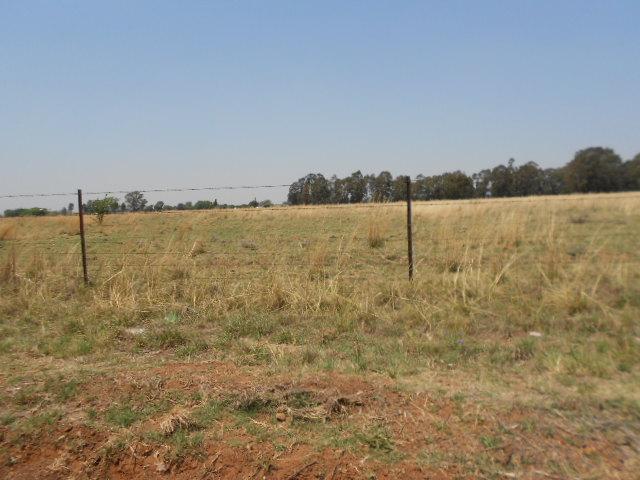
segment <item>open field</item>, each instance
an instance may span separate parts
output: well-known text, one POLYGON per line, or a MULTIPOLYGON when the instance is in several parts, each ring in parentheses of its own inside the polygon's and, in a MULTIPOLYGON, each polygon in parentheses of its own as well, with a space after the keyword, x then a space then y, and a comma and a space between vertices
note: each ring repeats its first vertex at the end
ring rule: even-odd
POLYGON ((640 194, 620 194, 414 204, 416 280, 406 280, 406 230, 404 205, 287 208, 106 216, 103 226, 88 218, 87 234, 91 287, 82 284, 76 217, 0 219, 0 478, 276 478, 283 479, 412 478, 635 479, 640 463, 640 194))

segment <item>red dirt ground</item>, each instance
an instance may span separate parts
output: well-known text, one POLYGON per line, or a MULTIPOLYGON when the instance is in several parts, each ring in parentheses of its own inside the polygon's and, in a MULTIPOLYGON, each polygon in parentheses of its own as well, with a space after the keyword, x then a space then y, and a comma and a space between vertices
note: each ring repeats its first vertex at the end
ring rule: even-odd
MULTIPOLYGON (((318 374, 299 380, 261 376, 260 370, 240 369, 230 364, 213 362, 200 364, 170 364, 154 370, 100 377, 83 386, 82 392, 66 408, 66 415, 54 425, 32 434, 19 433, 6 426, 0 429, 0 478, 15 479, 153 479, 157 478, 196 479, 337 479, 489 478, 481 464, 488 462, 498 478, 581 478, 594 472, 609 472, 617 478, 632 478, 638 464, 636 439, 617 442, 609 436, 595 432, 580 434, 563 418, 550 416, 541 411, 514 406, 492 410, 471 401, 459 402, 436 393, 411 393, 397 391, 390 382, 382 379, 367 380, 340 374, 318 374), (317 431, 322 437, 322 427, 385 425, 393 439, 394 450, 400 454, 392 460, 383 458, 368 445, 341 448, 295 441, 278 451, 271 441, 261 440, 240 428, 221 428, 220 439, 207 436, 199 452, 171 461, 170 446, 141 440, 140 432, 157 429, 160 419, 153 417, 141 423, 122 447, 109 450, 116 435, 111 428, 89 426, 80 413, 90 406, 100 413, 122 398, 134 396, 151 400, 176 391, 188 394, 200 392, 210 399, 230 395, 283 399, 292 391, 310 392, 327 412, 317 431), (548 471, 550 464, 572 466, 572 477, 548 471), (494 436, 501 431, 503 440, 495 446, 481 440, 494 436), (536 431, 528 431, 522 426, 528 423, 536 423, 536 431)), ((253 421, 276 435, 291 433, 291 417, 279 423, 271 410, 260 413, 253 421)), ((189 412, 188 403, 178 407, 189 412)))

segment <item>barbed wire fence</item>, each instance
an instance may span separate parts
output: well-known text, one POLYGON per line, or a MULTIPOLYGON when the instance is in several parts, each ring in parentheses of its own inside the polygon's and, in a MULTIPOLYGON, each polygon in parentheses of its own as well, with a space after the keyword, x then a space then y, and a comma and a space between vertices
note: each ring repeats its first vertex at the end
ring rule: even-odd
MULTIPOLYGON (((175 266, 174 264, 160 261, 146 261, 149 257, 154 258, 183 257, 188 256, 191 252, 171 250, 146 251, 90 251, 90 247, 97 245, 123 246, 125 241, 135 240, 146 241, 150 237, 141 235, 119 235, 117 239, 101 238, 88 246, 85 219, 83 196, 92 196, 124 194, 134 191, 141 193, 187 192, 270 189, 291 187, 291 184, 267 184, 265 185, 249 185, 194 187, 177 187, 142 189, 90 191, 84 192, 80 189, 75 192, 4 194, 0 194, 0 199, 55 197, 76 197, 78 204, 79 249, 61 250, 58 237, 33 238, 26 240, 3 239, 2 242, 18 242, 46 249, 47 254, 63 256, 80 256, 84 285, 91 285, 90 259, 98 257, 116 258, 143 258, 144 262, 112 262, 124 268, 154 269, 175 266)), ((367 203, 273 206, 261 209, 251 208, 251 211, 339 210, 344 208, 355 209, 371 209, 390 208, 406 210, 406 264, 408 280, 413 280, 416 266, 443 266, 427 256, 417 256, 414 250, 412 184, 411 178, 406 176, 405 203, 367 203)), ((536 203, 556 200, 553 198, 526 198, 474 199, 447 201, 420 202, 420 206, 479 205, 516 204, 536 203)), ((640 257, 622 254, 601 259, 622 264, 640 264, 640 257)), ((247 254, 227 251, 210 251, 211 255, 224 258, 229 262, 234 259, 246 260, 247 254)), ((609 200, 640 197, 636 195, 622 194, 603 197, 576 197, 571 200, 592 200, 600 198, 609 200)), ((599 232, 599 236, 604 238, 625 237, 636 237, 636 232, 599 232)), ((273 256, 273 252, 263 252, 251 251, 249 255, 253 258, 268 258, 273 256)), ((554 263, 575 263, 580 260, 574 257, 564 259, 554 259, 554 263)), ((230 278, 223 275, 209 275, 195 278, 219 279, 230 278)), ((251 276, 252 273, 235 271, 230 274, 234 277, 251 276)), ((459 262, 453 260, 448 268, 452 271, 460 268, 459 262)), ((484 255, 482 259, 504 258, 504 255, 484 255)), ((570 237, 581 238, 588 237, 585 233, 567 235, 570 237)), ((184 213, 180 209, 161 212, 165 214, 184 213)), ((519 263, 533 263, 536 259, 526 259, 520 258, 519 263)), ((531 239, 544 239, 545 236, 527 235, 531 239)), ((473 237, 476 243, 481 244, 485 238, 473 237)), ((448 238, 430 240, 435 244, 448 238)), ((468 248, 474 243, 466 240, 465 244, 468 248)), ((294 277, 301 272, 287 272, 294 277)), ((286 260, 294 266, 294 258, 286 260)), ((234 206, 233 210, 243 210, 234 206)), ((462 231, 458 235, 469 233, 462 231)))

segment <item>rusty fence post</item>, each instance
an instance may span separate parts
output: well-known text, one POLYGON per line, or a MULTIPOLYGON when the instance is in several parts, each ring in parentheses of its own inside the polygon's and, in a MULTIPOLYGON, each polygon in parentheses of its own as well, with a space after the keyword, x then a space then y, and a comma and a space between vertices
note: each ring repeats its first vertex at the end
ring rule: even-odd
POLYGON ((89 285, 89 281, 87 264, 86 245, 84 223, 83 213, 84 213, 83 209, 82 190, 78 189, 77 193, 78 199, 78 211, 80 232, 81 248, 82 260, 83 272, 83 276, 85 285, 89 285))
POLYGON ((406 191, 407 213, 407 234, 408 256, 408 274, 409 280, 413 280, 414 272, 413 248, 412 229, 412 210, 411 187, 411 180, 410 176, 406 176, 406 191))

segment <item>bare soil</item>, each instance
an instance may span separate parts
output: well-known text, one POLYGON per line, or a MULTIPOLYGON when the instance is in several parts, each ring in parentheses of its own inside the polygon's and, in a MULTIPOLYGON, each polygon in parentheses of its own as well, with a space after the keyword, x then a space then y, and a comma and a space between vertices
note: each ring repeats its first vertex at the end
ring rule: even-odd
POLYGON ((174 478, 181 479, 280 479, 433 478, 582 478, 595 471, 608 472, 618 478, 637 478, 639 439, 634 433, 602 412, 602 418, 591 419, 604 427, 580 431, 565 415, 514 404, 492 409, 471 399, 458 400, 437 391, 405 392, 383 377, 364 378, 340 374, 313 374, 303 378, 265 377, 262 371, 221 362, 173 363, 153 369, 97 376, 83 385, 78 395, 66 405, 64 416, 50 427, 32 433, 17 432, 5 426, 0 430, 0 479, 80 479, 91 478, 130 479, 174 478), (264 406, 246 421, 262 430, 263 436, 239 426, 226 414, 205 431, 202 445, 177 458, 168 443, 145 439, 145 432, 159 431, 161 424, 179 413, 187 419, 203 398, 231 398, 230 408, 239 408, 251 402, 264 406), (90 407, 101 413, 125 398, 142 398, 149 402, 162 398, 171 398, 171 392, 181 392, 183 397, 197 400, 179 402, 163 414, 151 415, 132 429, 116 447, 115 438, 123 439, 121 432, 88 421, 82 412, 90 407), (373 425, 385 429, 358 442, 327 441, 343 427, 366 432, 373 425), (549 465, 571 465, 572 474, 549 472, 549 465), (306 403, 301 406, 291 400, 304 397, 306 403), (491 476, 482 464, 491 464, 491 476), (498 431, 501 441, 492 442, 498 431))

